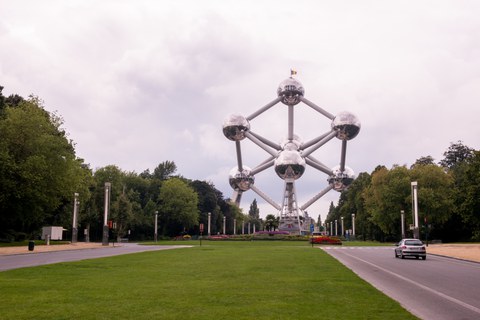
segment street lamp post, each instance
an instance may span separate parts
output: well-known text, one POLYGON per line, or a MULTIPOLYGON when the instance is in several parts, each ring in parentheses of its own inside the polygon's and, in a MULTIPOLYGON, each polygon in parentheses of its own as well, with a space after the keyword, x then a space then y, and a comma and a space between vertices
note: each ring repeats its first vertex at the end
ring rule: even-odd
POLYGON ((226 218, 224 215, 223 220, 223 233, 225 236, 226 232, 226 218))
POLYGON ((155 211, 155 220, 154 237, 154 241, 157 242, 158 238, 158 211, 155 211))
POLYGON ((212 235, 211 234, 211 214, 212 213, 208 212, 208 219, 207 223, 208 221, 207 230, 208 236, 212 235))
POLYGON ((413 198, 412 196, 412 202, 414 218, 414 238, 419 239, 419 232, 418 213, 418 197, 417 193, 418 189, 418 185, 417 181, 413 181, 415 182, 411 182, 413 198))
POLYGON ((108 246, 109 233, 108 222, 108 217, 110 200, 111 188, 111 183, 109 182, 105 182, 105 193, 104 214, 104 219, 103 232, 102 245, 107 246, 108 246))
POLYGON ((352 214, 352 235, 355 236, 355 216, 356 218, 355 214, 352 214))
POLYGON ((404 214, 404 210, 399 211, 401 212, 401 233, 402 239, 405 238, 405 225, 404 214))
POLYGON ((236 219, 233 220, 234 223, 233 234, 236 235, 236 219))
POLYGON ((338 220, 335 220, 335 236, 338 236, 338 220))
POLYGON ((345 235, 344 222, 344 217, 341 217, 341 235, 343 236, 345 235))
POLYGON ((72 229, 72 243, 76 243, 78 240, 78 222, 77 224, 78 210, 79 201, 78 199, 79 195, 78 193, 74 193, 74 205, 73 210, 72 229))

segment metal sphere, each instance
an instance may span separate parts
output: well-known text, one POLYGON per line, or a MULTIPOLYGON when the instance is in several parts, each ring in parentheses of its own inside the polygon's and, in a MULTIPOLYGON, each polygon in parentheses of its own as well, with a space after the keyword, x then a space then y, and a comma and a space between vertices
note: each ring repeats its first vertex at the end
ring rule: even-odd
POLYGON ((287 138, 282 141, 281 144, 282 150, 291 150, 295 151, 300 149, 300 148, 303 143, 301 139, 298 135, 294 134, 292 140, 287 139, 287 138))
POLYGON ((332 129, 334 129, 337 133, 336 137, 341 140, 350 140, 357 136, 361 128, 361 124, 357 117, 353 114, 347 111, 343 111, 338 114, 333 120, 331 124, 332 129))
POLYGON ((340 166, 337 166, 332 169, 333 173, 329 178, 328 180, 329 184, 333 187, 333 189, 340 192, 343 191, 351 185, 355 178, 354 171, 350 168, 346 166, 344 172, 340 171, 340 166))
POLYGON ((254 184, 254 180, 255 180, 254 176, 251 174, 251 170, 249 167, 243 166, 243 170, 240 172, 238 168, 239 167, 236 167, 232 168, 229 174, 229 181, 230 185, 234 190, 247 191, 251 188, 249 187, 254 184))
POLYGON ((293 179, 295 180, 301 177, 305 171, 306 165, 305 159, 302 157, 298 151, 290 150, 283 150, 279 155, 275 161, 275 171, 280 178, 284 180, 287 179, 293 179))
POLYGON ((245 117, 241 115, 234 114, 229 116, 224 120, 223 127, 223 132, 226 137, 230 140, 235 141, 242 141, 245 137, 245 132, 250 129, 250 125, 248 121, 245 117))
POLYGON ((291 77, 281 82, 277 90, 277 95, 282 98, 281 101, 284 104, 292 106, 298 104, 300 101, 299 97, 304 95, 304 89, 302 84, 297 80, 291 77))

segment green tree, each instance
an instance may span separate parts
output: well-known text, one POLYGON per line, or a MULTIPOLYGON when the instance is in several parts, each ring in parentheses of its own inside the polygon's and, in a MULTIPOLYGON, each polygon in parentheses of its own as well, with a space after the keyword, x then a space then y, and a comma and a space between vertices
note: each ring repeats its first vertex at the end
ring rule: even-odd
POLYGON ((269 231, 274 231, 278 228, 279 224, 279 218, 272 214, 268 214, 265 219, 265 228, 269 231))
POLYGON ((118 242, 120 242, 120 238, 122 238, 126 236, 128 232, 130 224, 133 222, 133 206, 128 197, 125 193, 121 193, 118 197, 112 204, 111 209, 111 218, 116 224, 116 234, 118 238, 118 242))
POLYGON ((432 165, 417 165, 410 170, 411 181, 418 181, 418 193, 419 219, 424 220, 427 218, 429 224, 440 225, 446 222, 450 217, 454 208, 453 180, 451 175, 447 173, 440 167, 434 164, 432 165))
POLYGON ((456 187, 455 189, 456 201, 455 205, 456 209, 455 213, 460 218, 462 227, 461 232, 458 236, 462 239, 477 241, 480 241, 480 151, 474 151, 472 157, 457 166, 456 170, 453 172, 456 187))
POLYGON ((165 180, 171 176, 176 172, 177 168, 176 164, 172 161, 166 161, 161 163, 155 168, 153 173, 153 177, 158 179, 161 180, 165 180))
POLYGON ((348 189, 342 193, 342 197, 344 200, 343 204, 339 210, 342 217, 344 217, 345 227, 348 228, 353 228, 352 223, 352 214, 356 214, 355 224, 356 232, 356 236, 362 238, 365 240, 369 239, 370 240, 380 239, 381 235, 371 222, 371 217, 365 208, 365 190, 371 185, 371 175, 362 171, 348 189))
POLYGON ((162 184, 159 197, 159 211, 163 230, 163 234, 171 236, 176 235, 183 231, 195 226, 198 225, 199 216, 198 203, 198 195, 186 182, 178 178, 172 178, 167 180, 162 184))
POLYGON ((447 151, 444 152, 444 158, 438 163, 443 167, 452 169, 458 164, 462 163, 469 159, 473 157, 474 149, 464 145, 462 141, 457 141, 457 143, 451 143, 451 144, 447 151))
MULTIPOLYGON (((208 222, 208 213, 212 214, 211 215, 211 221, 217 221, 219 216, 222 216, 223 211, 229 210, 229 208, 226 208, 222 211, 220 207, 220 204, 223 198, 217 191, 213 185, 213 184, 203 181, 196 180, 190 183, 190 185, 196 192, 198 196, 199 222, 207 226, 208 222)), ((216 225, 218 224, 212 224, 211 227, 211 233, 215 234, 221 230, 221 226, 216 225)))
POLYGON ((88 175, 81 159, 76 158, 73 143, 66 138, 66 133, 62 128, 63 120, 59 117, 46 111, 41 100, 31 96, 29 100, 20 100, 17 106, 10 106, 4 102, 4 115, 0 119, 0 182, 0 233, 4 233, 8 230, 14 230, 30 234, 37 233, 42 225, 56 221, 69 221, 64 215, 71 215, 71 205, 74 193, 86 188, 85 180, 88 175))
POLYGON ((434 158, 430 156, 423 156, 421 157, 415 161, 414 165, 412 165, 412 168, 417 165, 435 165, 434 158))
POLYGON ((371 185, 366 189, 364 194, 365 200, 365 208, 370 216, 371 221, 379 227, 386 237, 384 240, 394 240, 400 238, 400 211, 409 206, 410 188, 410 176, 408 170, 405 166, 395 166, 390 170, 385 168, 381 168, 373 173, 371 179, 371 185))
POLYGON ((255 197, 250 206, 248 214, 249 216, 249 222, 255 225, 255 230, 258 231, 262 229, 262 221, 260 218, 260 211, 258 207, 255 197))

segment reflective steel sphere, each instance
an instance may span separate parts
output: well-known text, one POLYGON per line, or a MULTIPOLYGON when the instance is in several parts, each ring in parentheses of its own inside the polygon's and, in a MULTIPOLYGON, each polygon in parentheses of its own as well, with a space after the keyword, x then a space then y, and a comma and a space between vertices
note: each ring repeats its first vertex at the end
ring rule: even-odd
POLYGON ((279 155, 275 161, 275 170, 278 176, 283 180, 288 179, 293 179, 295 180, 301 177, 305 171, 306 165, 305 159, 301 157, 300 153, 297 151, 287 150, 283 150, 279 155))
POLYGON ((250 125, 247 119, 240 115, 233 114, 228 116, 224 121, 223 126, 223 132, 226 137, 230 140, 235 141, 239 141, 245 139, 245 132, 250 129, 250 125))
POLYGON ((329 183, 333 188, 335 190, 340 192, 348 188, 354 180, 355 178, 354 171, 350 168, 346 166, 344 172, 340 171, 340 166, 337 166, 332 169, 333 173, 333 175, 329 177, 328 181, 329 183))
POLYGON ((332 129, 334 129, 337 133, 337 138, 343 140, 348 140, 352 139, 357 136, 361 128, 361 124, 357 117, 353 114, 347 111, 343 111, 338 114, 333 120, 331 124, 332 129))
POLYGON ((297 105, 300 101, 299 97, 304 95, 304 89, 302 84, 297 80, 291 77, 281 82, 277 90, 278 97, 282 98, 281 102, 287 105, 297 105))
POLYGON ((251 170, 249 167, 243 166, 243 170, 244 171, 240 172, 237 167, 232 168, 229 174, 229 182, 231 187, 235 190, 246 191, 250 189, 250 186, 254 184, 254 180, 255 180, 254 176, 251 174, 251 170))
POLYGON ((294 134, 292 140, 284 139, 281 143, 282 150, 299 150, 302 144, 303 143, 301 139, 298 135, 294 134))

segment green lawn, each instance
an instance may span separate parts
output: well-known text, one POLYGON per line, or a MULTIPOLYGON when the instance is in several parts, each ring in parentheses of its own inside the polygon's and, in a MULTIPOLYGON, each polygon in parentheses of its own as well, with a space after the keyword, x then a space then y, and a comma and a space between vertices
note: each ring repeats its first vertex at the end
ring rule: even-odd
POLYGON ((128 255, 0 272, 0 319, 266 319, 417 319, 396 303, 366 283, 321 250, 311 247, 308 243, 275 241, 231 242, 203 241, 201 248, 196 241, 178 242, 178 244, 195 243, 197 247, 128 255))

